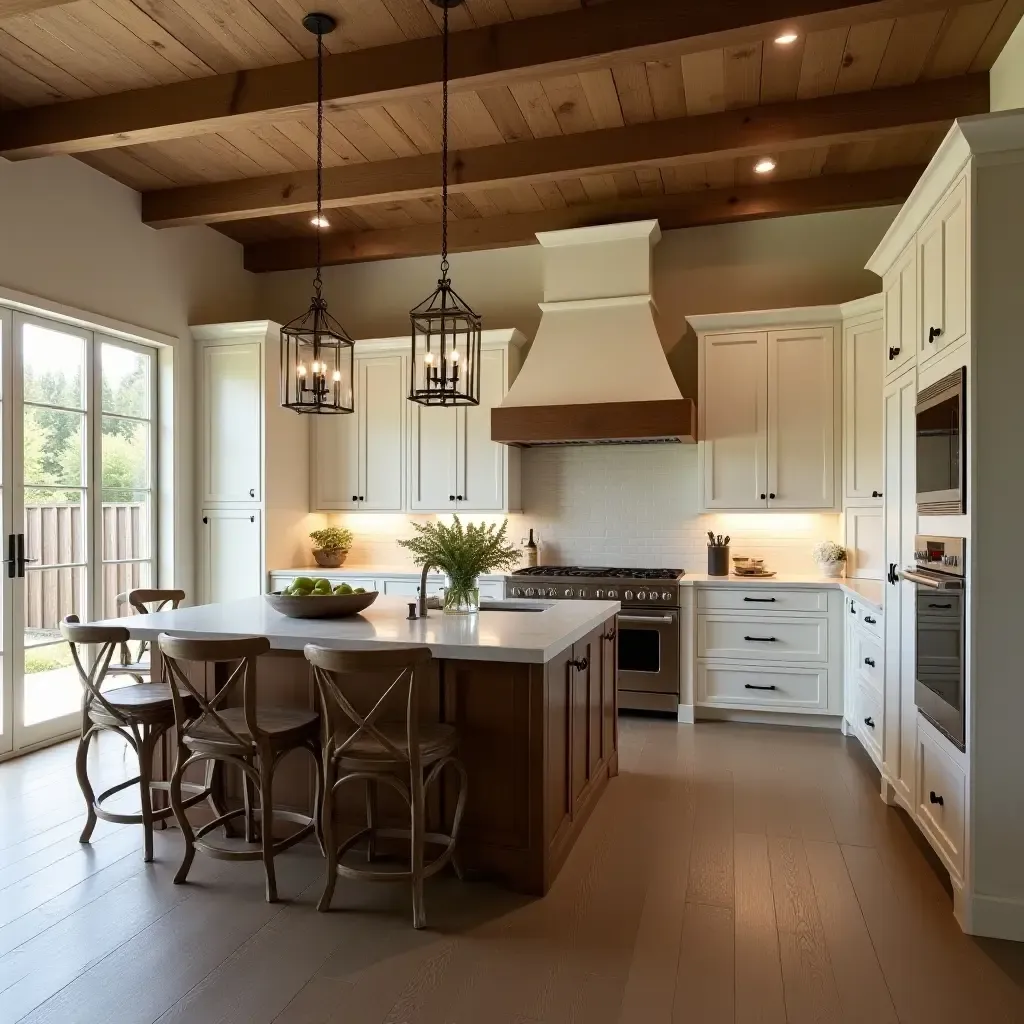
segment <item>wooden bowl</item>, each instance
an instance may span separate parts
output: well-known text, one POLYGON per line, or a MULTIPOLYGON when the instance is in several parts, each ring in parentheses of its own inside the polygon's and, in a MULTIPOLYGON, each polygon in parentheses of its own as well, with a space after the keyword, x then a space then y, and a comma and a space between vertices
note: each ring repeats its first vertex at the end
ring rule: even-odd
POLYGON ((378 592, 374 591, 361 594, 320 596, 296 596, 279 593, 269 593, 264 595, 267 602, 273 609, 288 617, 306 619, 342 618, 358 614, 371 605, 378 598, 378 592))

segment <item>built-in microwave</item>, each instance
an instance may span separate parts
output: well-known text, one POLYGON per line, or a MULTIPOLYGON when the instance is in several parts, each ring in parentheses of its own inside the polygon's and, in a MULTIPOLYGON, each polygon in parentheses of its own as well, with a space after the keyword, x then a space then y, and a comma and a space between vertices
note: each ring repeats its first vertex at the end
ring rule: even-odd
POLYGON ((924 515, 966 513, 966 368, 962 367, 919 393, 916 408, 916 483, 918 513, 924 515))

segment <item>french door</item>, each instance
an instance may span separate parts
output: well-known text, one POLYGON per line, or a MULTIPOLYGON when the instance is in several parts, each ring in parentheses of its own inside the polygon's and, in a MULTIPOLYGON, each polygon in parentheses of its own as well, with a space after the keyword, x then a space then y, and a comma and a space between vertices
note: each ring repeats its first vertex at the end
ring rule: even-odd
POLYGON ((77 730, 82 690, 58 624, 71 613, 85 621, 127 613, 117 597, 134 587, 154 585, 155 353, 151 349, 69 324, 0 308, 0 423, 2 427, 2 473, 0 491, 5 556, 2 589, 0 754, 29 748, 77 730))

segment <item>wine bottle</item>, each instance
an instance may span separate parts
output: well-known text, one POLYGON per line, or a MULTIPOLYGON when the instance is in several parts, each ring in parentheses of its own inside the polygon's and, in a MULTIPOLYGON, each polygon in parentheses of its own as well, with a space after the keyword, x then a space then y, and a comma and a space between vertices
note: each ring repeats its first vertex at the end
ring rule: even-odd
POLYGON ((538 547, 534 539, 534 532, 532 527, 529 532, 529 538, 526 547, 526 565, 529 567, 536 567, 538 564, 539 554, 538 547))

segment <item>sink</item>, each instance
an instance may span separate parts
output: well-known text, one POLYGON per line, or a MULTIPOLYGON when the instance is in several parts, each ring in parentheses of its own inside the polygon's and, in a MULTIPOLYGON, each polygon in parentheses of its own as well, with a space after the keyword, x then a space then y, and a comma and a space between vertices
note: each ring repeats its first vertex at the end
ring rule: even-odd
POLYGON ((545 611, 552 607, 552 602, 535 602, 508 600, 481 600, 480 607, 482 611, 497 611, 531 613, 537 613, 545 611))

